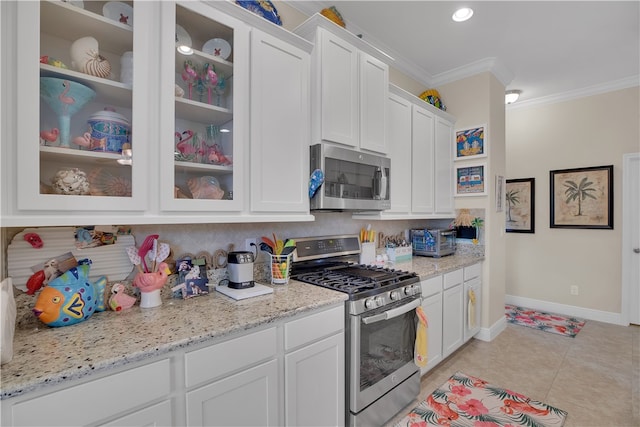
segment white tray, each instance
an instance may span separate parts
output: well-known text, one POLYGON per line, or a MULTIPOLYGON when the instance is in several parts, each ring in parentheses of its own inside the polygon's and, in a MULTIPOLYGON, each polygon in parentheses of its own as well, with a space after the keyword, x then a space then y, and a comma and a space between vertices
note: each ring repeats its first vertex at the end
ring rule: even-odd
POLYGON ((262 295, 273 293, 273 289, 269 287, 256 283, 254 287, 242 289, 238 289, 230 288, 227 286, 216 286, 215 290, 236 300, 239 300, 262 295))

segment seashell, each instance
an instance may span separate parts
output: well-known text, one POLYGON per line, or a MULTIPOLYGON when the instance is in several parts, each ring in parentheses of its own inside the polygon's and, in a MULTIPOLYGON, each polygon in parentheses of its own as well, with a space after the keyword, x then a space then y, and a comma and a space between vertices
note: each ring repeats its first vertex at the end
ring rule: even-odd
POLYGON ((52 180, 52 186, 53 190, 56 194, 75 195, 85 195, 89 194, 89 183, 85 172, 77 168, 72 168, 70 169, 63 169, 58 171, 52 180))
POLYGON ((211 176, 203 176, 198 178, 190 178, 187 182, 188 187, 194 199, 214 199, 218 200, 223 198, 224 194, 224 190, 221 189, 216 178, 211 176))
POLYGON ((185 92, 180 86, 176 84, 175 87, 175 96, 179 97, 183 97, 185 92))
POLYGON ((93 170, 89 173, 88 180, 90 184, 90 194, 94 196, 132 197, 132 187, 131 180, 125 177, 114 175, 107 171, 100 168, 93 170))
POLYGON ((86 53, 90 58, 85 63, 82 71, 87 74, 97 77, 104 78, 109 78, 111 71, 111 66, 108 60, 102 56, 95 50, 91 50, 86 53))

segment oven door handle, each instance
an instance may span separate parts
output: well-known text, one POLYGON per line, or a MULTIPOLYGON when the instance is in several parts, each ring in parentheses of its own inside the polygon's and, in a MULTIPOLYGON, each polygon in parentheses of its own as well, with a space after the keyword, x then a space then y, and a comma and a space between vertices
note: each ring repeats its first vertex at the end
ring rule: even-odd
POLYGON ((395 308, 373 316, 367 317, 362 317, 362 323, 366 324, 370 324, 385 320, 388 320, 402 315, 416 308, 421 305, 421 300, 422 299, 418 298, 407 304, 400 307, 395 308))

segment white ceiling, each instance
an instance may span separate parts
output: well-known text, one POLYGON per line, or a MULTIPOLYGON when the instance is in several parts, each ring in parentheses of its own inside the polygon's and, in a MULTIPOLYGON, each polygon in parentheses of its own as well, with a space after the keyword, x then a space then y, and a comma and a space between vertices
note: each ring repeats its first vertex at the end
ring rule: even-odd
POLYGON ((547 102, 581 96, 639 85, 640 70, 640 1, 382 1, 291 1, 287 3, 309 15, 334 4, 347 24, 347 29, 395 58, 394 67, 429 87, 433 87, 485 71, 491 71, 508 89, 521 89, 522 93, 519 104, 547 102), (450 17, 458 6, 471 6, 474 10, 473 18, 465 23, 454 23, 450 17))

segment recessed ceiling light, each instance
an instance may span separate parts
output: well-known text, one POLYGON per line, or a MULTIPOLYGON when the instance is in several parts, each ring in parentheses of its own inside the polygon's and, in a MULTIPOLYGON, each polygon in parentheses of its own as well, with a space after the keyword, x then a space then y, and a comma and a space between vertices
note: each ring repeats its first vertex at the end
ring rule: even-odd
POLYGON ((522 92, 521 90, 510 90, 505 92, 505 104, 510 104, 516 102, 522 92))
POLYGON ((467 7, 463 7, 455 11, 453 15, 452 14, 452 19, 456 22, 463 22, 471 18, 473 14, 474 13, 472 9, 467 7))

